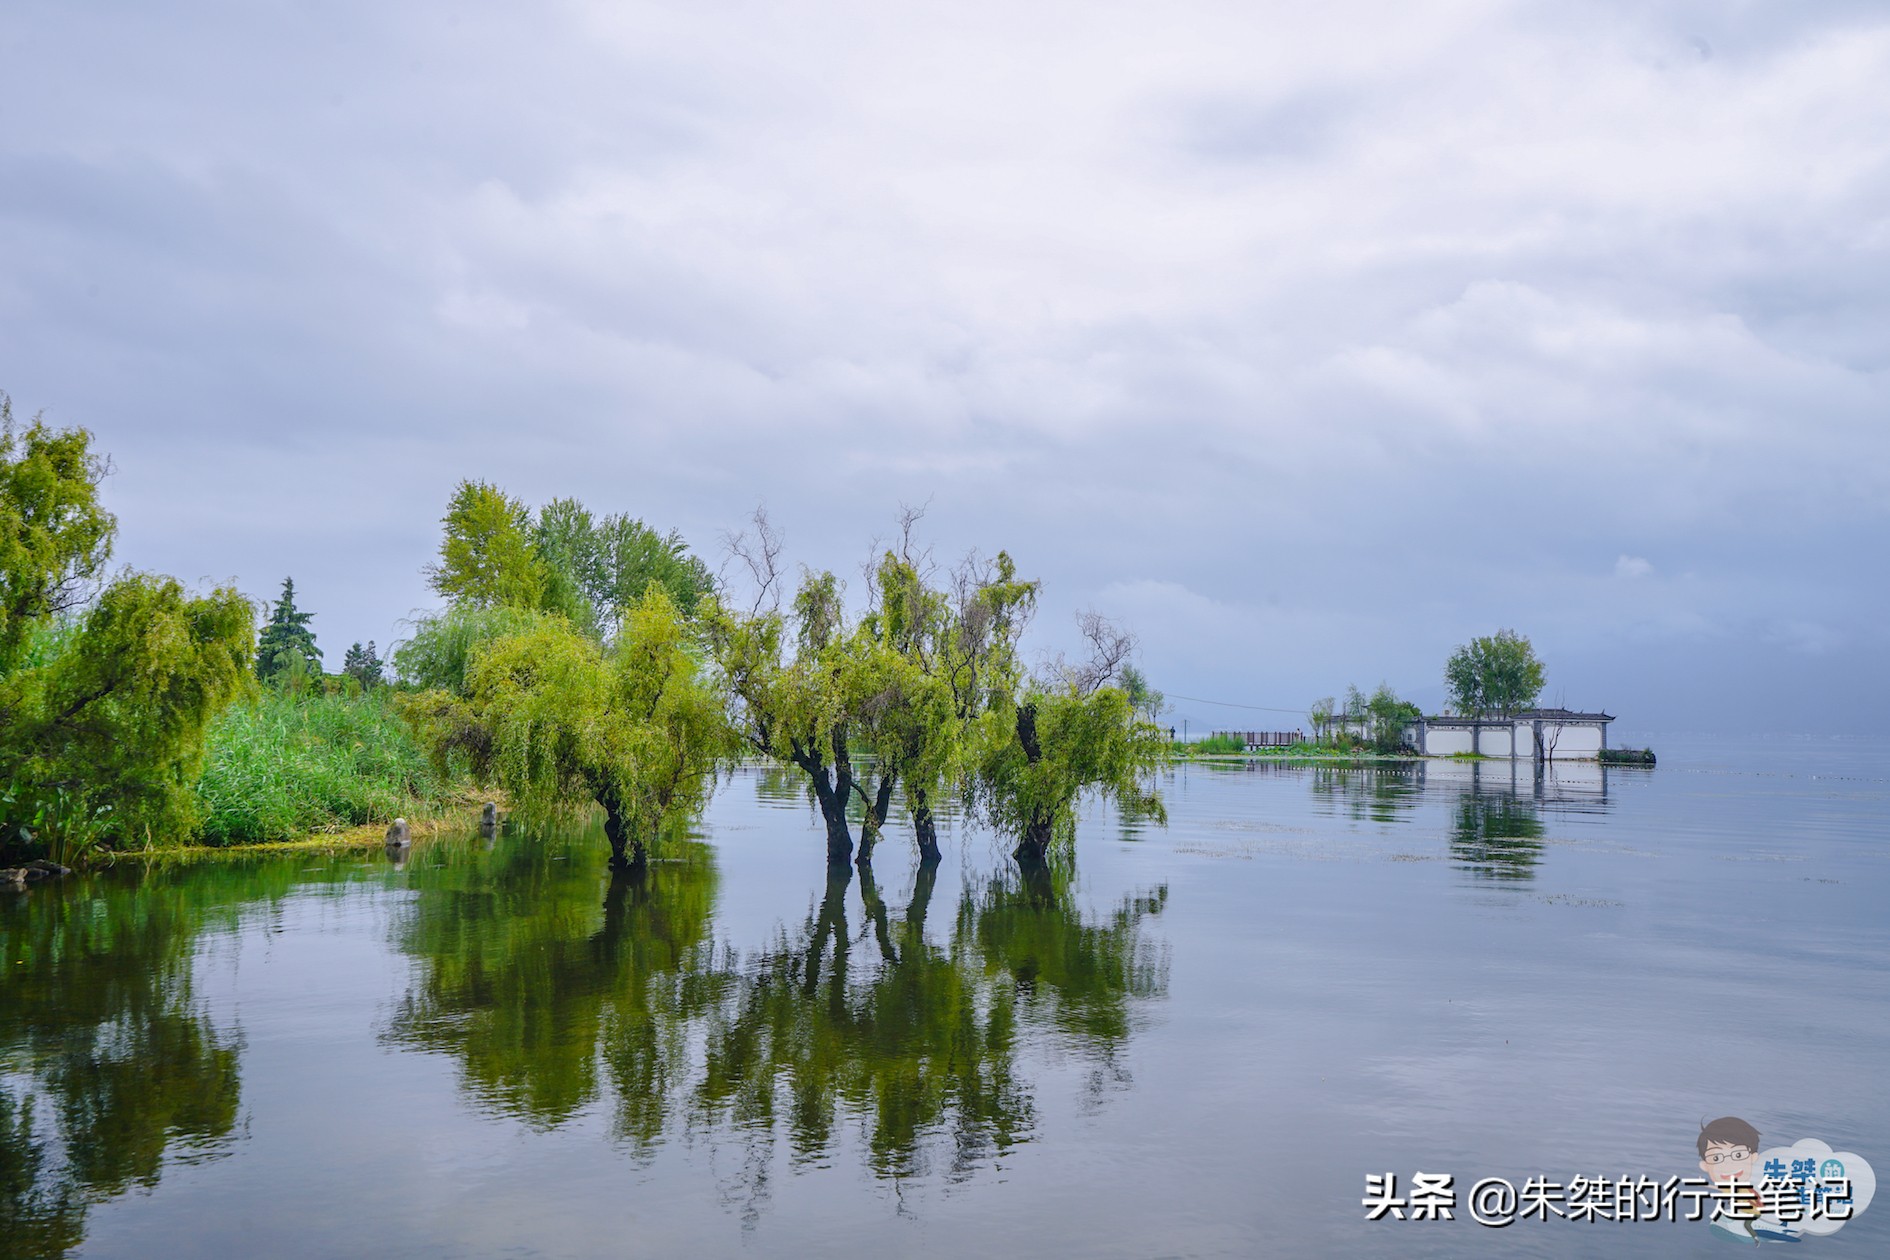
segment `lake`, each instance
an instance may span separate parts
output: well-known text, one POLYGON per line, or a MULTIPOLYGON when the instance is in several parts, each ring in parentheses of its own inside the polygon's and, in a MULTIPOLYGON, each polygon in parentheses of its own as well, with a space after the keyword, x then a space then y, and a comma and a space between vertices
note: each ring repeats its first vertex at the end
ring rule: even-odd
MULTIPOLYGON (((1890 742, 1651 736, 1657 769, 1429 762, 1348 768, 1268 763, 1181 766, 1166 777, 1167 827, 1092 811, 1071 863, 1025 878, 998 837, 951 823, 937 871, 917 870, 903 829, 881 846, 873 878, 826 879, 821 832, 792 775, 745 768, 721 785, 694 838, 674 841, 642 880, 611 879, 600 834, 423 840, 403 864, 373 855, 259 857, 94 875, 0 901, 0 1255, 375 1257, 677 1255, 1199 1256, 1724 1255, 1727 1240, 1703 1223, 1525 1220, 1500 1229, 1473 1223, 1462 1197, 1475 1180, 1698 1176, 1699 1125, 1731 1113, 1757 1126, 1767 1147, 1812 1137, 1890 1168, 1890 742), (1453 1175, 1456 1220, 1365 1219, 1366 1176, 1453 1175)), ((1798 1247, 1806 1255, 1890 1255, 1890 1202, 1798 1247)))

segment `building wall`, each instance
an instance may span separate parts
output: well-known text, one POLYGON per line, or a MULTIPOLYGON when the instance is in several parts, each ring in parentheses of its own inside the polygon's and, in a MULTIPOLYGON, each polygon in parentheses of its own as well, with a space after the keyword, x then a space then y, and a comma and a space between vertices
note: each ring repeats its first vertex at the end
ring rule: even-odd
MULTIPOLYGON (((1487 757, 1533 760, 1535 756, 1535 720, 1487 721, 1475 730, 1476 746, 1472 749, 1473 728, 1466 726, 1424 724, 1421 753, 1430 756, 1445 756, 1476 751, 1487 757)), ((1545 743, 1554 742, 1550 757, 1556 761, 1597 759, 1601 748, 1605 747, 1605 729, 1602 724, 1591 722, 1552 722, 1544 721, 1545 743)))
POLYGON ((1448 756, 1454 754, 1472 752, 1472 732, 1467 729, 1427 727, 1425 729, 1425 745, 1420 751, 1431 756, 1448 756))
POLYGON ((1568 723, 1560 724, 1559 735, 1552 729, 1556 724, 1544 723, 1544 743, 1554 740, 1553 758, 1557 760, 1574 759, 1596 759, 1603 744, 1603 728, 1598 724, 1584 724, 1568 723))

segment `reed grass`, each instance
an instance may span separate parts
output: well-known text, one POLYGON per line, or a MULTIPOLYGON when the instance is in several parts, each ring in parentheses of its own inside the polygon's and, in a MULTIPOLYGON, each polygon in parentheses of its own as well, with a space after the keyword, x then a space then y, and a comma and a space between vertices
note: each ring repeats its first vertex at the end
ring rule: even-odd
POLYGON ((205 768, 197 789, 206 811, 195 843, 213 846, 281 841, 390 821, 395 816, 428 817, 465 803, 468 797, 436 772, 416 738, 394 710, 388 689, 377 689, 362 696, 319 695, 297 699, 273 691, 224 711, 208 731, 205 768))

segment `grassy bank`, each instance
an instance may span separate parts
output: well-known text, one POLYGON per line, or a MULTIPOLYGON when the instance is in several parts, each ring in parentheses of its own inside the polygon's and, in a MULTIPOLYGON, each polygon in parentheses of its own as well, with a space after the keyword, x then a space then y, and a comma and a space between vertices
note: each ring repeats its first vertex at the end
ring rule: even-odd
MULTIPOLYGON (((384 848, 386 825, 376 822, 334 831, 305 834, 292 839, 252 843, 196 844, 109 853, 110 861, 131 861, 160 866, 242 856, 302 853, 323 854, 378 851, 384 848)), ((466 801, 462 808, 434 817, 410 821, 415 842, 427 841, 444 832, 462 832, 477 819, 472 801, 466 801)))
POLYGON ((299 699, 272 692, 224 711, 209 728, 206 764, 198 789, 208 813, 195 842, 208 847, 275 842, 384 824, 396 816, 425 819, 477 808, 467 789, 440 777, 393 706, 391 694, 382 688, 360 697, 316 696, 299 699))

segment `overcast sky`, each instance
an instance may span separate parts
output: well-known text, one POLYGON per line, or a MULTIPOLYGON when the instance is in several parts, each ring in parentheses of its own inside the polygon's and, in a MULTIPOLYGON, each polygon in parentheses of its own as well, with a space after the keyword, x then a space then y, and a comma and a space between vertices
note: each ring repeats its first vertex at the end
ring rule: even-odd
MULTIPOLYGON (((91 429, 114 458, 121 561, 270 598, 291 573, 333 669, 352 639, 389 642, 431 597, 422 578, 454 483, 488 478, 534 504, 561 494, 677 529, 715 564, 722 534, 764 502, 797 560, 851 574, 904 504, 929 504, 924 530, 940 554, 1005 547, 1046 584, 1039 645, 1068 646, 1075 609, 1094 605, 1137 631, 1147 673, 1170 693, 1288 709, 1380 679, 1433 708, 1452 645, 1506 626, 1530 636, 1549 667, 1548 700, 1620 714, 1620 730, 1883 730, 1890 684, 1890 11, 1878 0, 1360 3, 622 3, 7 3, 0 26, 0 384, 21 412, 91 429)), ((1185 702, 1176 724, 1293 726, 1295 715, 1185 702)))

